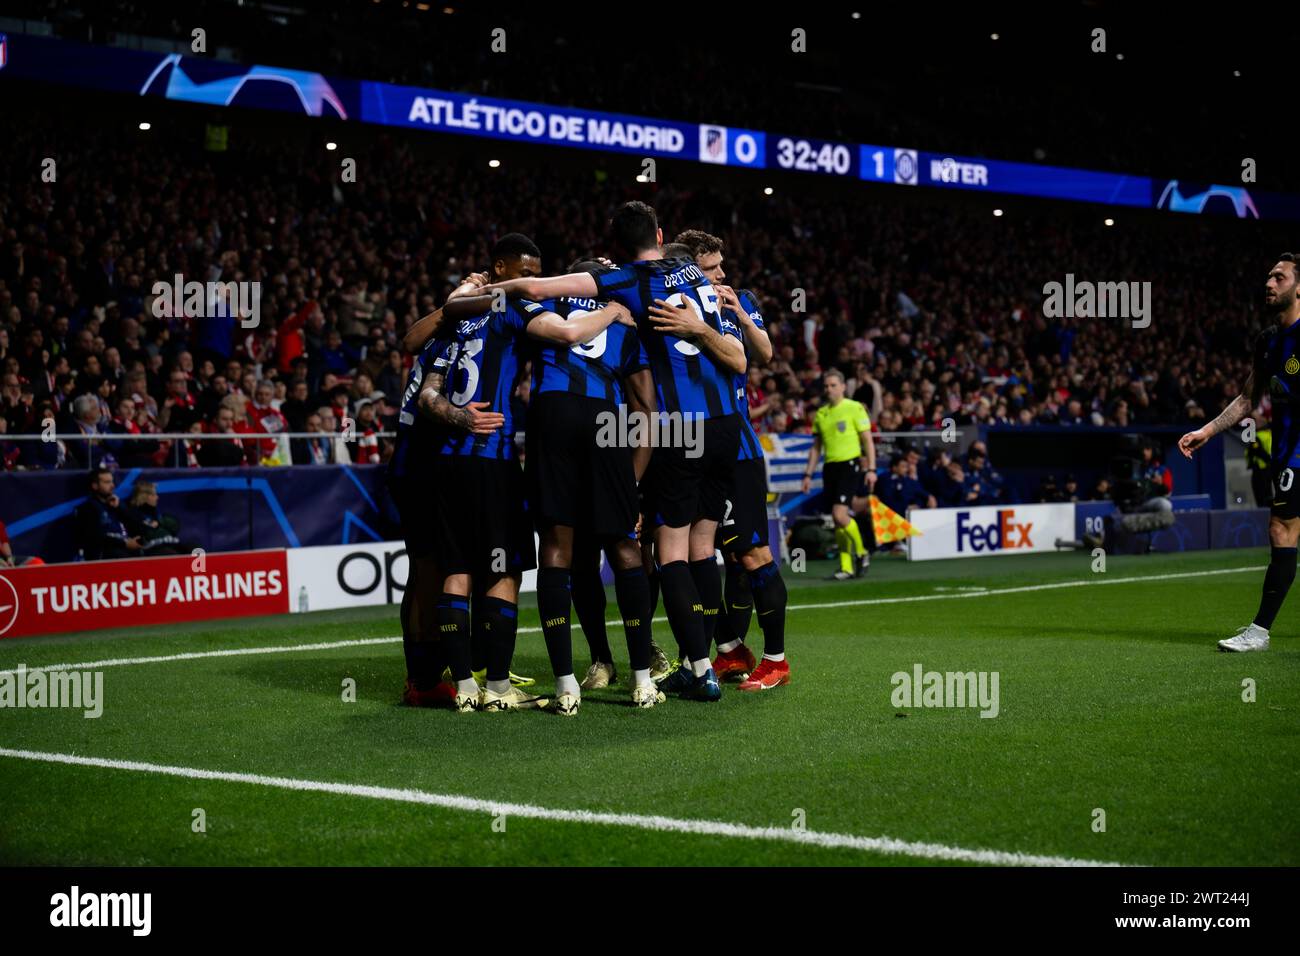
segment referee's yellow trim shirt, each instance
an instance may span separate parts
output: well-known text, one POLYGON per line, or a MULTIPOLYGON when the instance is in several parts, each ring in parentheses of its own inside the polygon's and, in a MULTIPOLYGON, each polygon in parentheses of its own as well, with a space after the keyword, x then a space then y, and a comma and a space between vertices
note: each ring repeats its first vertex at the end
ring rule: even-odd
POLYGON ((870 420, 865 407, 859 402, 845 397, 837 406, 823 405, 815 413, 814 432, 821 440, 827 462, 849 461, 861 457, 863 453, 859 433, 870 429, 870 420))

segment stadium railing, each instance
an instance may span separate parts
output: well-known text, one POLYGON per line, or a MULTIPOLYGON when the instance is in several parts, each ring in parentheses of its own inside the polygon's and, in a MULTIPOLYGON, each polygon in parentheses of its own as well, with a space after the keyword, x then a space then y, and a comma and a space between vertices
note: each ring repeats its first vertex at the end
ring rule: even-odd
MULTIPOLYGON (((81 433, 23 434, 5 434, 0 437, 0 442, 74 443, 78 445, 99 445, 128 441, 173 442, 174 467, 186 467, 181 458, 183 452, 183 442, 200 442, 212 440, 260 440, 331 439, 351 443, 357 441, 362 434, 354 432, 349 435, 342 432, 313 432, 177 433, 146 433, 145 434, 113 433, 86 435, 81 433)), ((395 438, 397 433, 390 431, 370 432, 370 438, 395 438)), ((90 456, 87 456, 87 463, 83 466, 79 463, 71 467, 91 469, 90 456)), ((27 470, 50 470, 35 468, 27 470)), ((66 467, 57 470, 71 470, 66 467)))

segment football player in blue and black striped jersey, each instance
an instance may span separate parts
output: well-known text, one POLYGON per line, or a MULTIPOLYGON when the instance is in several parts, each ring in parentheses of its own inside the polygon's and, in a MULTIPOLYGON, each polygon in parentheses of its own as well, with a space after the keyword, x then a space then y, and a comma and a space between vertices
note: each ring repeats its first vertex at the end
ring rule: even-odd
POLYGON ((723 517, 731 472, 737 459, 741 422, 731 376, 746 370, 745 354, 738 327, 720 311, 717 293, 693 261, 685 259, 664 260, 660 247, 663 238, 654 210, 640 201, 621 205, 611 218, 611 237, 618 255, 628 260, 625 265, 542 279, 518 279, 485 287, 532 299, 567 296, 609 299, 627 306, 633 316, 653 374, 658 402, 656 425, 660 431, 646 477, 647 513, 652 517, 664 604, 675 635, 690 664, 669 675, 661 686, 691 700, 718 700, 721 690, 711 666, 700 588, 721 591, 716 566, 697 582, 690 562, 713 556, 717 524, 723 517))
POLYGON ((515 423, 510 407, 528 353, 525 336, 568 346, 591 340, 615 321, 631 324, 629 312, 614 303, 569 321, 535 303, 493 297, 485 310, 485 298, 466 296, 448 302, 446 312, 469 309, 475 315, 458 321, 453 331, 446 375, 428 374, 419 398, 420 411, 447 427, 436 449, 438 464, 437 508, 444 532, 435 543, 435 558, 445 578, 436 613, 438 630, 457 686, 455 708, 462 712, 475 709, 494 711, 546 704, 511 685, 509 671, 517 625, 517 599, 521 573, 535 565, 532 532, 526 515, 523 479, 514 442, 515 423), (486 688, 480 689, 472 674, 468 598, 476 584, 485 588, 489 635, 486 688), (476 426, 479 417, 491 411, 502 415, 501 427, 486 433, 476 426))
MULTIPOLYGON (((448 302, 474 292, 490 281, 537 275, 541 274, 541 252, 533 241, 522 233, 512 232, 502 236, 493 243, 489 253, 490 266, 487 272, 469 274, 452 294, 448 302)), ((486 680, 487 654, 487 627, 489 616, 483 591, 480 586, 471 597, 471 639, 473 672, 477 680, 486 680)), ((444 307, 427 314, 411 326, 402 339, 402 350, 410 354, 418 354, 436 336, 447 339, 455 322, 443 321, 444 307)), ((515 686, 526 687, 535 684, 535 679, 511 673, 509 678, 515 686)), ((426 491, 434 485, 427 479, 422 486, 426 491)))
MULTIPOLYGON (((433 543, 440 532, 430 490, 436 482, 434 446, 440 439, 436 423, 418 414, 418 399, 426 374, 435 370, 445 375, 450 339, 434 339, 427 342, 413 363, 400 406, 395 445, 387 467, 388 487, 398 511, 408 559, 408 573, 401 608, 404 653, 407 664, 407 680, 402 701, 410 706, 437 706, 451 703, 455 692, 440 679, 445 660, 432 617, 443 580, 432 557, 433 543)), ((496 413, 484 417, 481 428, 500 428, 504 418, 496 413)))
MULTIPOLYGON (((575 539, 605 551, 614 573, 616 594, 625 630, 633 675, 632 700, 638 707, 649 708, 665 699, 651 679, 650 593, 636 538, 638 479, 644 470, 649 448, 600 441, 601 421, 617 421, 620 405, 646 414, 655 411, 653 382, 636 328, 614 324, 594 338, 568 347, 542 342, 534 347, 526 440, 526 468, 530 513, 540 536, 538 605, 556 684, 554 713, 576 715, 583 687, 575 677, 572 659, 570 597, 574 581, 575 539)), ((544 308, 571 321, 607 305, 601 300, 566 297, 537 303, 519 299, 524 308, 544 308)), ((585 564, 576 579, 585 585, 594 569, 592 556, 584 552, 585 564)), ((611 661, 609 669, 602 687, 614 677, 611 661)), ((595 262, 574 266, 600 268, 595 262)))
MULTIPOLYGON (((740 448, 725 516, 718 530, 718 545, 726 560, 726 592, 716 630, 718 655, 712 664, 719 680, 738 679, 744 691, 764 690, 790 682, 784 645, 787 589, 769 546, 767 510, 767 476, 763 448, 749 418, 746 374, 738 373, 732 382, 743 410, 740 448), (764 637, 763 660, 756 668, 754 656, 744 642, 755 607, 764 637)), ((700 230, 685 230, 674 240, 689 247, 694 260, 717 290, 725 311, 733 316, 743 335, 748 359, 760 365, 768 364, 774 352, 755 296, 747 290, 735 290, 724 284, 723 240, 700 230)))
POLYGON ((1254 620, 1231 637, 1218 641, 1219 650, 1230 652, 1266 651, 1270 644, 1270 631, 1295 578, 1297 567, 1297 546, 1300 541, 1300 484, 1296 480, 1300 465, 1300 254, 1284 253, 1270 270, 1265 286, 1265 306, 1273 322, 1256 339, 1252 370, 1238 397, 1213 421, 1179 439, 1179 449, 1188 458, 1214 436, 1235 426, 1269 395, 1272 407, 1271 469, 1273 488, 1269 524, 1271 554, 1258 610, 1254 620))

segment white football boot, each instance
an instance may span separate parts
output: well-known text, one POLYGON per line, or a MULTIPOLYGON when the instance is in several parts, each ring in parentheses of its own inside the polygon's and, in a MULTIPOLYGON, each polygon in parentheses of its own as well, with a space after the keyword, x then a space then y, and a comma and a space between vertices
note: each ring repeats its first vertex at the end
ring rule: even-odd
POLYGON ((1253 623, 1241 629, 1232 637, 1218 642, 1219 651, 1238 652, 1263 651, 1269 649, 1269 631, 1253 623))

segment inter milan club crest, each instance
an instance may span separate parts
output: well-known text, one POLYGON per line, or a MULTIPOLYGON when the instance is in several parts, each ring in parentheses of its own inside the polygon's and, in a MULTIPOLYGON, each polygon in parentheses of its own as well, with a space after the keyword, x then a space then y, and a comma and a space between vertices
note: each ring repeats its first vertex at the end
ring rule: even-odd
POLYGON ((1292 355, 1286 362, 1284 366, 1285 372, 1290 375, 1294 375, 1300 372, 1300 359, 1292 355))

